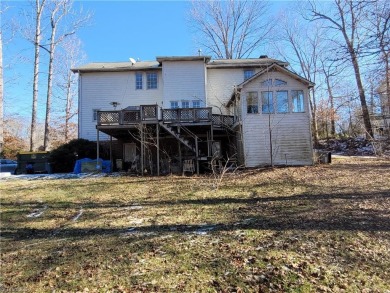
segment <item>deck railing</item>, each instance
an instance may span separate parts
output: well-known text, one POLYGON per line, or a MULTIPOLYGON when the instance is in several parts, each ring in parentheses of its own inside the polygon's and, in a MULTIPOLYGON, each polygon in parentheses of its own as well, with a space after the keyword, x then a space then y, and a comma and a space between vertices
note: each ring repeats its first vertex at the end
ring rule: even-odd
MULTIPOLYGON (((168 123, 190 123, 213 122, 214 125, 219 126, 231 126, 234 122, 234 116, 212 114, 212 110, 211 106, 206 108, 188 108, 166 109, 161 109, 161 117, 163 122, 168 123)), ((157 105, 142 105, 137 109, 127 109, 116 111, 97 111, 97 123, 99 126, 108 125, 126 125, 139 123, 142 121, 158 121, 159 118, 157 105)))

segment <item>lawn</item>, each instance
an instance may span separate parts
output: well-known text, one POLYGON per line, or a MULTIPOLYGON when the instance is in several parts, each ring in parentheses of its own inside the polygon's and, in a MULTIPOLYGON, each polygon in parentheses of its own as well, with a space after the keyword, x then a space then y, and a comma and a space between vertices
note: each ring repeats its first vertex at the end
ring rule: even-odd
POLYGON ((227 174, 216 189, 216 180, 205 176, 129 177, 90 177, 79 179, 26 180, 1 180, 1 254, 0 291, 5 292, 323 292, 390 292, 390 160, 336 159, 329 165, 250 170, 235 174, 227 174))

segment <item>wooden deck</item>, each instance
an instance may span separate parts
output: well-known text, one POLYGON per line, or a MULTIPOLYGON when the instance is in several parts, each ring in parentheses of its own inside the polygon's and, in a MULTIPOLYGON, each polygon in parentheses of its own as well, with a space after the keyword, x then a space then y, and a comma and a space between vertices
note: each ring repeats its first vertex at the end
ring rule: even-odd
POLYGON ((141 124, 152 124, 160 122, 175 124, 205 125, 204 124, 220 127, 231 127, 234 123, 234 116, 212 114, 212 107, 202 108, 188 108, 166 109, 159 109, 157 105, 142 105, 139 106, 116 111, 97 111, 97 126, 127 126, 141 124))

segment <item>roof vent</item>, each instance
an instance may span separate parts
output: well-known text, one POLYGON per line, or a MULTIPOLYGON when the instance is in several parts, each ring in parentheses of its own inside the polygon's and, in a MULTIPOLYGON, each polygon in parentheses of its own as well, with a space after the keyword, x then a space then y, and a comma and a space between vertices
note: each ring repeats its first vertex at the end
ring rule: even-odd
POLYGON ((259 59, 265 59, 269 57, 266 55, 260 55, 259 59))

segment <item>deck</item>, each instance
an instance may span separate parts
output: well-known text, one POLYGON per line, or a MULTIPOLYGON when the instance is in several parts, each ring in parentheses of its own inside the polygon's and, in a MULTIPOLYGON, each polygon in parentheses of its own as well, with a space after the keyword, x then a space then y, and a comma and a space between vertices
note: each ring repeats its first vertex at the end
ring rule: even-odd
POLYGON ((174 124, 179 124, 204 125, 204 124, 211 125, 218 127, 231 127, 234 123, 234 116, 212 114, 212 107, 200 108, 188 108, 166 109, 159 109, 157 105, 142 105, 135 107, 129 107, 123 110, 103 111, 97 111, 97 126, 114 126, 116 125, 121 126, 143 124, 152 124, 160 122, 174 124))

